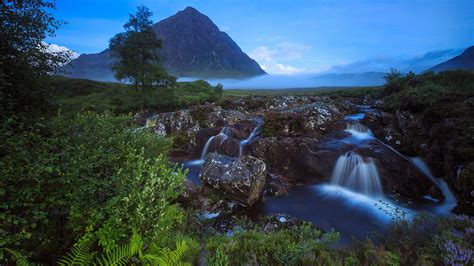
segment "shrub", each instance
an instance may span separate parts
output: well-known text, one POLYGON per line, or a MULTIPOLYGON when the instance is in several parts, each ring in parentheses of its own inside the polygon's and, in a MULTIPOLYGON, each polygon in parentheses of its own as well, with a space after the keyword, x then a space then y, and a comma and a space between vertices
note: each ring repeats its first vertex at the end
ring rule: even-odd
POLYGON ((208 261, 215 265, 221 265, 225 263, 230 263, 230 265, 244 264, 259 265, 298 265, 303 264, 308 265, 322 263, 328 257, 327 248, 334 244, 338 237, 337 233, 332 232, 324 234, 309 224, 303 224, 292 229, 282 229, 268 233, 257 229, 253 230, 235 233, 232 237, 224 236, 214 236, 209 239, 208 244, 209 254, 208 261))
POLYGON ((131 235, 131 228, 135 226, 140 234, 146 236, 147 240, 169 231, 175 221, 181 217, 181 211, 171 203, 179 193, 185 176, 179 169, 176 173, 165 157, 170 147, 170 141, 147 131, 137 131, 130 127, 131 123, 131 116, 115 116, 109 113, 99 114, 86 113, 69 120, 60 115, 48 121, 42 120, 30 125, 19 124, 12 118, 1 125, 2 136, 0 148, 0 191, 1 209, 0 230, 2 237, 0 244, 0 260, 5 259, 4 247, 14 250, 35 260, 52 263, 82 234, 87 226, 91 225, 98 230, 98 235, 104 248, 119 245, 131 235))

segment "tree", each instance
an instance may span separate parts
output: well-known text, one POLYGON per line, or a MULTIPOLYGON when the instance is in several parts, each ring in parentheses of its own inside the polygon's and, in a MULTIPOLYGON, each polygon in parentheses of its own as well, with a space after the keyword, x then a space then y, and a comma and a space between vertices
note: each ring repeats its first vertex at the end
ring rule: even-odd
POLYGON ((173 86, 177 79, 169 75, 159 62, 159 58, 156 50, 162 47, 162 41, 158 40, 151 26, 153 22, 150 18, 153 13, 147 8, 141 5, 138 9, 135 15, 130 15, 130 19, 124 26, 125 32, 119 33, 110 40, 109 46, 112 56, 117 60, 113 67, 114 75, 119 80, 123 80, 133 83, 138 92, 139 89, 144 92, 151 88, 173 86))
POLYGON ((43 41, 48 36, 52 37, 62 22, 55 19, 48 11, 55 8, 54 2, 45 0, 21 1, 4 0, 0 2, 0 99, 2 103, 0 107, 0 121, 13 115, 34 115, 48 110, 51 106, 46 91, 49 74, 58 70, 60 66, 68 60, 71 52, 50 52, 48 44, 43 41))

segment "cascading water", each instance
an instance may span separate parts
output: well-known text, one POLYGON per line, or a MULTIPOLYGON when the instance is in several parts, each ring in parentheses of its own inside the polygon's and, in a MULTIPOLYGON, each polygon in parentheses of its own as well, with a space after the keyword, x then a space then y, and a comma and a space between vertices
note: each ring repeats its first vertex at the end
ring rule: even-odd
POLYGON ((348 188, 354 191, 370 196, 383 196, 383 193, 379 175, 374 161, 370 158, 365 159, 361 156, 354 152, 350 151, 339 157, 336 163, 331 179, 332 184, 348 188))
POLYGON ((443 179, 434 177, 429 168, 420 157, 414 157, 410 159, 412 164, 428 177, 429 177, 432 182, 439 187, 445 199, 443 203, 435 210, 441 214, 448 214, 457 205, 457 201, 455 196, 449 188, 447 184, 443 179))
POLYGON ((369 139, 373 138, 373 135, 369 128, 364 125, 363 125, 357 121, 352 121, 354 122, 349 122, 348 121, 347 126, 345 131, 348 132, 354 137, 358 139, 369 139))
POLYGON ((219 145, 221 145, 227 138, 232 137, 232 132, 230 128, 228 127, 226 127, 222 128, 222 129, 218 135, 210 137, 206 143, 201 154, 200 159, 203 160, 204 160, 208 152, 209 148, 209 147, 215 139, 221 140, 219 145))
POLYGON ((256 127, 255 127, 247 138, 241 141, 240 140, 239 154, 239 158, 241 158, 243 154, 243 150, 245 145, 246 145, 258 135, 260 130, 263 123, 261 121, 257 121, 257 123, 256 127))

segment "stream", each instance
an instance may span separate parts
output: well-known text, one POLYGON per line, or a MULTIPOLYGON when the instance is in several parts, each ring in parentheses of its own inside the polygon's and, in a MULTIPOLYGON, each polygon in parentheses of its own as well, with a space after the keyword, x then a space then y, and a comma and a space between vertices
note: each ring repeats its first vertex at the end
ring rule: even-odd
MULTIPOLYGON (((419 204, 409 204, 403 203, 383 193, 377 166, 370 157, 363 157, 352 150, 340 156, 334 163, 332 175, 327 177, 327 182, 299 185, 291 188, 287 195, 278 197, 266 197, 255 205, 249 212, 255 215, 277 214, 282 213, 311 222, 321 229, 328 231, 333 229, 341 233, 340 245, 350 244, 355 239, 364 240, 368 237, 374 239, 375 234, 383 234, 389 224, 398 219, 410 219, 418 212, 425 211, 434 215, 447 215, 456 205, 456 199, 446 183, 441 179, 433 176, 428 166, 419 158, 410 158, 403 155, 388 145, 383 144, 411 163, 440 189, 445 199, 442 203, 426 195, 427 203, 419 204)), ((360 113, 351 114, 345 117, 347 124, 346 131, 349 136, 331 141, 338 143, 349 143, 355 146, 363 146, 368 141, 376 140, 369 128, 360 123, 369 107, 363 106, 360 113)), ((200 186, 199 174, 210 145, 213 141, 223 141, 231 135, 225 126, 219 134, 210 138, 203 149, 200 159, 183 162, 184 168, 190 169, 187 178, 200 186)), ((248 138, 240 142, 240 157, 244 153, 245 145, 260 137, 260 129, 263 121, 259 120, 248 138)))

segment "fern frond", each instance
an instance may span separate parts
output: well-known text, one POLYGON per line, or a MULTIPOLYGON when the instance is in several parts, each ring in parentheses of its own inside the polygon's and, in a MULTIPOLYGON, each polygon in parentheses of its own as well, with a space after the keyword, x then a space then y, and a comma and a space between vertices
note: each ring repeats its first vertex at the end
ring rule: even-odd
POLYGON ((130 245, 122 245, 107 252, 98 258, 98 265, 102 265, 107 266, 112 265, 116 266, 121 265, 127 265, 130 261, 134 254, 132 254, 130 247, 130 245))
POLYGON ((21 254, 21 253, 14 250, 8 248, 4 248, 4 250, 8 252, 12 255, 15 260, 17 266, 28 266, 29 264, 29 263, 26 257, 21 254))
POLYGON ((58 263, 60 265, 85 265, 89 264, 94 256, 94 253, 91 253, 93 245, 93 241, 87 237, 83 237, 74 245, 70 252, 60 259, 58 263))
POLYGON ((171 250, 167 248, 162 248, 159 253, 158 260, 159 265, 168 266, 173 266, 177 265, 182 266, 189 266, 192 264, 188 263, 182 262, 182 259, 184 255, 188 248, 186 243, 187 242, 183 241, 179 243, 177 243, 176 248, 175 250, 171 250))
POLYGON ((141 257, 144 244, 142 237, 134 230, 132 236, 130 240, 129 247, 130 245, 130 251, 132 255, 138 254, 139 256, 140 257, 141 257))

